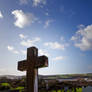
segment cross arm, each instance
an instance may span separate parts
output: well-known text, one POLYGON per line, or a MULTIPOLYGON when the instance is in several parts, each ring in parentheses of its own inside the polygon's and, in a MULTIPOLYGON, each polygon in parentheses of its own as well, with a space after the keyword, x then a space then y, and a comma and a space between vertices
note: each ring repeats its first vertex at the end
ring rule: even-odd
MULTIPOLYGON (((39 56, 36 61, 35 64, 35 68, 39 68, 48 67, 48 57, 47 57, 43 55, 44 56, 39 56)), ((21 60, 23 61, 19 61, 18 64, 18 70, 22 71, 26 71, 27 69, 27 60, 21 60)), ((31 67, 31 66, 30 65, 30 67, 31 67)))
POLYGON ((23 71, 27 70, 27 60, 21 60, 23 61, 19 61, 18 64, 18 70, 23 71))
POLYGON ((38 59, 35 64, 35 68, 39 68, 48 67, 48 57, 47 57, 43 55, 44 56, 39 56, 38 59))

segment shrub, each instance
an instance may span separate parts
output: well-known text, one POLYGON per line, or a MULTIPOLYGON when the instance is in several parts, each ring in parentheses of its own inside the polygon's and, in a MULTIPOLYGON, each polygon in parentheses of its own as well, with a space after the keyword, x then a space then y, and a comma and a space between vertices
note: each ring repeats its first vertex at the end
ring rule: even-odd
POLYGON ((14 89, 19 90, 19 92, 20 92, 24 91, 24 87, 18 87, 14 89))
POLYGON ((1 83, 0 86, 0 90, 7 90, 11 89, 11 85, 8 83, 1 83))

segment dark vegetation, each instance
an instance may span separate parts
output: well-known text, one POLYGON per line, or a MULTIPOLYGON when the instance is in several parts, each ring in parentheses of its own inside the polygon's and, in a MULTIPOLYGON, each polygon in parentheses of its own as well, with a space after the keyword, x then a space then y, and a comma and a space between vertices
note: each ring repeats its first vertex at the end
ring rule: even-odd
MULTIPOLYGON (((72 89, 75 90, 72 88, 79 88, 88 86, 92 86, 92 81, 89 80, 92 80, 92 74, 90 73, 88 74, 77 74, 61 75, 45 76, 40 75, 39 78, 39 92, 45 92, 49 91, 51 92, 51 90, 64 89, 66 87, 70 88, 68 89, 72 89), (85 80, 86 79, 88 80, 85 80)), ((8 92, 25 92, 26 81, 26 77, 24 76, 20 77, 16 76, 15 78, 15 76, 11 78, 11 76, 4 76, 0 77, 0 92, 5 92, 3 91, 8 92)))
POLYGON ((10 92, 23 92, 24 91, 25 83, 25 78, 19 79, 9 79, 5 77, 2 77, 0 80, 0 91, 3 92, 3 91, 10 92))

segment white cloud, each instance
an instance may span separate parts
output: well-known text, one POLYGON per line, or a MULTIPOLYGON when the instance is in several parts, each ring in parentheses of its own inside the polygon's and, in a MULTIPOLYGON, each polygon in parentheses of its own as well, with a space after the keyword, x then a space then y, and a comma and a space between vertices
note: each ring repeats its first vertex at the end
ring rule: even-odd
POLYGON ((29 39, 25 40, 22 40, 20 44, 23 46, 29 47, 34 45, 35 43, 40 41, 40 38, 38 37, 35 38, 31 40, 29 39))
POLYGON ((33 0, 33 6, 37 6, 41 4, 44 5, 46 4, 46 0, 33 0))
POLYGON ((27 54, 26 50, 21 50, 21 53, 25 55, 27 54))
POLYGON ((59 56, 52 59, 54 61, 59 61, 64 59, 64 57, 63 56, 59 56))
POLYGON ((19 54, 19 51, 15 50, 14 49, 13 53, 18 54, 19 54))
POLYGON ((82 24, 81 24, 79 25, 78 26, 79 29, 85 28, 86 27, 82 24))
POLYGON ((28 47, 33 46, 33 42, 31 40, 27 40, 25 41, 24 39, 23 42, 22 40, 20 44, 23 46, 24 46, 28 47))
POLYGON ((14 16, 16 20, 14 23, 14 25, 20 28, 24 28, 24 27, 29 25, 35 22, 37 19, 32 13, 25 13, 21 10, 16 10, 12 11, 12 13, 14 16))
POLYGON ((28 36, 22 35, 24 34, 19 34, 19 37, 22 39, 24 39, 28 36))
POLYGON ((45 23, 44 28, 46 28, 54 21, 52 20, 46 20, 45 23))
POLYGON ((57 49, 64 50, 65 48, 64 44, 61 44, 57 42, 47 42, 43 44, 46 46, 48 46, 52 49, 57 49))
POLYGON ((20 53, 16 50, 15 49, 13 46, 9 46, 8 44, 7 49, 13 53, 18 54, 20 53))
POLYGON ((49 53, 48 54, 45 50, 39 49, 39 54, 42 55, 50 56, 49 53))
POLYGON ((82 25, 82 27, 81 25, 79 29, 74 36, 72 36, 71 40, 73 40, 75 42, 74 45, 84 51, 88 50, 92 50, 92 25, 89 25, 85 27, 82 25))
POLYGON ((28 4, 28 0, 19 0, 19 1, 21 5, 24 4, 28 4))
POLYGON ((3 18, 3 16, 0 10, 0 18, 3 18))
POLYGON ((8 44, 7 49, 10 51, 14 50, 14 47, 13 46, 9 46, 8 44))

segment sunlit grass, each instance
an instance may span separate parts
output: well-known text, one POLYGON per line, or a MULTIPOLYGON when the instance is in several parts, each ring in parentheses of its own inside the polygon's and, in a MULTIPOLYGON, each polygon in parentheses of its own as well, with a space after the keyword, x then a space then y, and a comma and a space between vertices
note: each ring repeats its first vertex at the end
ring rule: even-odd
POLYGON ((24 89, 24 87, 18 87, 14 89, 19 90, 19 92, 22 92, 24 89))
POLYGON ((10 84, 8 83, 1 83, 1 86, 6 86, 10 87, 10 84))

